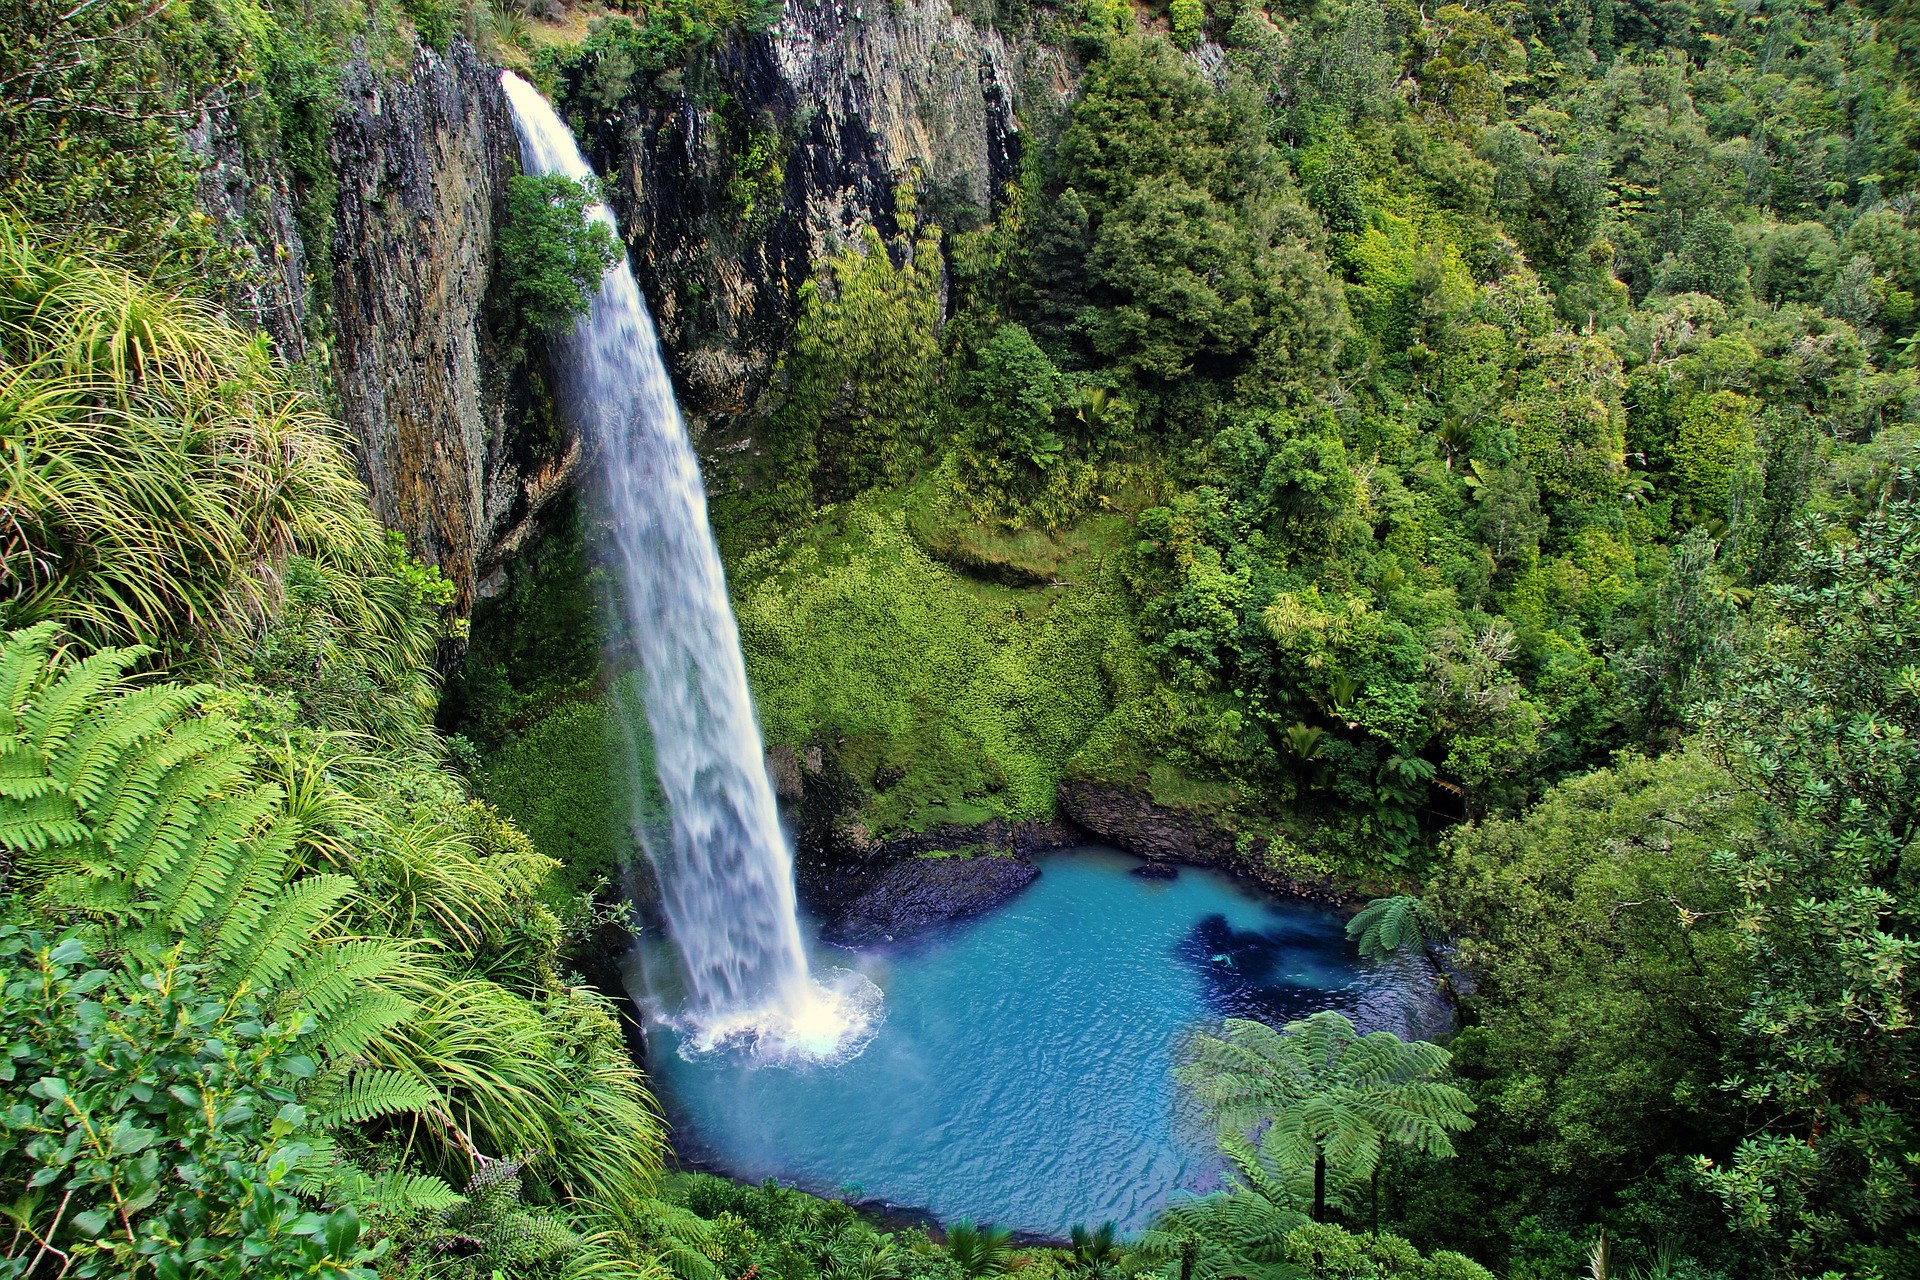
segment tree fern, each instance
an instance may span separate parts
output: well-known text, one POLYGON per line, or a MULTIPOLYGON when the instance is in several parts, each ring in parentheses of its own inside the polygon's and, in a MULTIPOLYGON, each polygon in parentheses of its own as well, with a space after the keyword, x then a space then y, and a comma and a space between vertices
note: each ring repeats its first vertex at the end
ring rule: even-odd
POLYGON ((1459 1088, 1442 1080, 1451 1059, 1445 1051, 1426 1042, 1404 1042, 1384 1030, 1361 1036, 1342 1014, 1324 1010, 1279 1031, 1260 1023, 1229 1019, 1222 1034, 1196 1036, 1190 1061, 1180 1068, 1179 1076, 1226 1134, 1256 1135, 1259 1163, 1276 1168, 1313 1171, 1315 1218, 1324 1216, 1327 1174, 1363 1182, 1374 1176, 1386 1141, 1435 1156, 1453 1155, 1449 1134, 1469 1128, 1473 1104, 1459 1088))
POLYGON ((1136 1266, 1141 1273, 1171 1280, 1291 1280, 1300 1273, 1285 1262, 1286 1235, 1308 1220, 1284 1185, 1260 1166, 1243 1139, 1237 1146, 1228 1137, 1222 1143, 1241 1178, 1229 1191, 1174 1204, 1135 1246, 1136 1266))
POLYGON ((1368 959, 1383 958, 1403 949, 1429 950, 1444 940, 1445 931, 1437 916, 1417 897, 1402 895, 1373 900, 1349 921, 1346 932, 1348 939, 1355 942, 1360 955, 1368 959))

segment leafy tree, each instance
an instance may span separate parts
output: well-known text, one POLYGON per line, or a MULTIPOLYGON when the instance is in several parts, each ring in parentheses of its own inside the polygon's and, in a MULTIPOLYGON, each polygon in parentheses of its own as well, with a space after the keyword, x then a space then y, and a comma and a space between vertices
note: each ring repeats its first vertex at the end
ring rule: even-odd
POLYGON ((975 369, 968 380, 981 425, 982 449, 1003 448, 1043 470, 1058 458, 1063 443, 1053 429, 1055 416, 1062 404, 1064 388, 1058 370, 1022 326, 1011 324, 1000 326, 979 352, 975 369))
POLYGON ((1319 221, 1291 196, 1284 173, 1255 123, 1256 102, 1244 92, 1217 92, 1164 40, 1116 40, 1092 67, 1058 149, 1057 203, 1040 221, 1032 282, 1041 311, 1057 318, 1044 336, 1070 337, 1083 361, 1118 367, 1137 380, 1151 417, 1206 415, 1206 404, 1244 376, 1261 389, 1305 396, 1326 376, 1345 321, 1344 308, 1312 241, 1319 221))
MULTIPOLYGON (((1716 861, 1717 850, 1752 828, 1754 805, 1736 781, 1695 752, 1652 759, 1624 755, 1614 766, 1560 783, 1520 818, 1486 820, 1455 832, 1423 898, 1457 939, 1454 959, 1474 980, 1462 1002, 1469 1024, 1452 1043, 1457 1069, 1475 1083, 1481 1116, 1460 1161, 1467 1171, 1434 1174, 1437 1188, 1496 1163, 1524 1187, 1577 1186, 1583 1203, 1596 1203, 1646 1170, 1660 1154, 1720 1148, 1737 1120, 1716 1088, 1738 1018, 1726 995, 1741 988, 1747 971, 1734 925, 1735 887, 1716 861)), ((1503 1207, 1516 1218, 1538 1208, 1523 1197, 1503 1207)))
POLYGON ((523 335, 566 332, 586 308, 606 270, 621 251, 612 228, 589 213, 594 196, 579 183, 562 174, 516 175, 508 177, 505 219, 497 234, 498 271, 523 335))
POLYGON ((1737 934, 1752 975, 1740 1021, 1748 1059, 1729 1080, 1745 1102, 1772 1117, 1768 1128, 1708 1171, 1737 1225, 1762 1246, 1779 1274, 1836 1266, 1893 1272, 1911 1265, 1920 1204, 1906 1171, 1920 1148, 1910 1118, 1916 1110, 1912 995, 1899 977, 1920 953, 1920 909, 1906 851, 1914 815, 1916 670, 1920 670, 1920 513, 1904 476, 1891 500, 1850 529, 1815 530, 1790 578, 1768 590, 1754 644, 1702 717, 1711 754, 1764 801, 1757 824, 1729 845, 1719 867, 1734 882, 1737 934))
POLYGON ((1253 1134, 1261 1161, 1278 1169, 1311 1171, 1313 1220, 1326 1220, 1328 1168, 1344 1183, 1362 1183, 1375 1179, 1386 1142, 1443 1158, 1454 1154, 1449 1134, 1468 1130, 1473 1104, 1459 1088, 1441 1080, 1451 1059, 1444 1050, 1425 1042, 1404 1042, 1384 1030, 1361 1036, 1344 1015, 1327 1010, 1279 1030, 1254 1022, 1229 1018, 1222 1034, 1196 1036, 1190 1060, 1177 1073, 1222 1130, 1224 1142, 1243 1142, 1242 1134, 1253 1134))
MULTIPOLYGON (((1085 504, 1088 470, 1084 455, 1106 443, 1096 438, 1070 441, 1056 427, 1064 427, 1069 383, 1023 326, 1001 325, 976 353, 975 367, 963 383, 972 403, 963 409, 957 472, 958 494, 972 513, 983 518, 1027 518, 1049 525, 1061 525, 1080 513, 1085 504)), ((1105 390, 1091 389, 1077 400, 1075 420, 1091 436, 1116 418, 1105 390)))
POLYGON ((1687 514, 1697 523, 1728 523, 1736 476, 1743 469, 1751 466, 1754 442, 1750 403, 1733 391, 1722 391, 1691 398, 1683 412, 1670 451, 1676 486, 1686 505, 1687 514))
POLYGON ((1197 46, 1202 36, 1206 17, 1205 0, 1171 0, 1169 11, 1170 33, 1175 44, 1180 48, 1191 50, 1197 46))
POLYGON ((1647 640, 1617 658, 1622 690, 1636 731, 1649 743, 1663 743, 1694 717, 1701 702, 1712 693, 1730 658, 1731 637, 1738 620, 1735 589, 1728 587, 1717 563, 1718 548, 1704 531, 1696 529, 1675 547, 1667 573, 1647 602, 1645 623, 1647 640))
POLYGON ((213 241, 193 202, 196 173, 182 146, 181 130, 206 110, 222 103, 250 70, 243 37, 223 7, 215 3, 153 4, 146 0, 115 0, 76 7, 51 0, 17 0, 0 8, 0 129, 10 141, 0 161, 0 209, 33 222, 53 240, 100 242, 179 283, 205 267, 213 255, 213 241))

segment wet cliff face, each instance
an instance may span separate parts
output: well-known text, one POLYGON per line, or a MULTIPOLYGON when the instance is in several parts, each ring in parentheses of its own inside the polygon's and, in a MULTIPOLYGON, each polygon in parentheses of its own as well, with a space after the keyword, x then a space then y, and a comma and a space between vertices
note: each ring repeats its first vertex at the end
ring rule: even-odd
MULTIPOLYGON (((1015 108, 1049 110, 1071 87, 1060 55, 1036 43, 1015 42, 954 12, 950 0, 790 0, 779 23, 766 32, 737 35, 680 71, 634 77, 614 90, 589 73, 561 85, 561 106, 583 133, 621 219, 696 437, 711 452, 751 436, 756 415, 778 399, 775 372, 798 315, 800 291, 819 259, 858 241, 868 227, 897 236, 902 184, 911 181, 919 214, 954 230, 983 220, 1017 174, 1021 147, 1015 108)), ((357 61, 346 68, 329 152, 339 187, 330 245, 302 244, 281 163, 247 151, 231 121, 211 114, 189 140, 206 159, 200 204, 255 269, 229 307, 271 333, 283 354, 327 369, 379 517, 457 584, 462 611, 503 581, 502 566, 536 528, 541 509, 575 480, 583 451, 543 390, 540 359, 519 360, 498 341, 492 247, 518 154, 497 71, 460 40, 444 55, 422 47, 397 71, 357 61), (325 254, 327 297, 309 296, 307 263, 325 254)))
POLYGON ((423 47, 405 72, 381 74, 362 61, 347 67, 331 148, 341 184, 333 240, 333 370, 344 419, 355 436, 375 509, 385 523, 405 533, 414 551, 446 572, 468 605, 518 541, 531 515, 565 482, 579 452, 520 385, 492 333, 488 296, 497 228, 504 214, 506 178, 517 171, 511 120, 496 71, 458 41, 444 57, 423 47))
POLYGON ((248 144, 245 128, 225 105, 215 105, 186 131, 185 146, 201 163, 195 198, 223 244, 236 256, 235 269, 222 292, 225 308, 238 320, 268 333, 281 357, 296 364, 309 356, 306 329, 308 319, 307 256, 285 167, 248 144))
POLYGON ((791 0, 773 29, 738 37, 685 70, 635 78, 612 102, 603 81, 588 73, 563 86, 563 106, 585 134, 626 231, 635 270, 651 302, 688 417, 709 451, 750 433, 752 412, 767 407, 777 362, 797 318, 800 290, 819 258, 856 242, 868 226, 891 238, 899 231, 899 185, 911 179, 919 212, 954 228, 981 221, 1017 175, 1021 142, 1014 109, 1020 85, 1050 82, 1025 64, 1050 53, 1010 47, 999 33, 955 14, 948 0, 791 0))

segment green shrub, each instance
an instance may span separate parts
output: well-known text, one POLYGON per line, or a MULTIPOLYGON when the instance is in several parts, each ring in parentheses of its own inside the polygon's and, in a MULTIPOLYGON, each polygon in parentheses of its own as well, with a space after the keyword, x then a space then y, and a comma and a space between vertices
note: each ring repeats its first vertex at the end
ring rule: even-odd
POLYGON ((1171 0, 1169 11, 1170 32, 1174 43, 1184 50, 1191 50, 1197 47, 1202 37, 1206 16, 1205 0, 1171 0))
POLYGON ((508 179, 506 218, 497 236, 498 267, 504 287, 514 306, 521 335, 566 332, 587 306, 604 272, 621 252, 615 235, 606 225, 587 217, 594 196, 581 184, 561 174, 532 175, 516 174, 508 179))
POLYGON ((416 661, 418 636, 400 624, 384 575, 385 541, 334 424, 267 354, 264 338, 242 332, 206 306, 158 291, 128 273, 81 254, 40 248, 21 225, 0 216, 0 402, 5 404, 10 465, 0 483, 0 505, 8 514, 7 578, 0 590, 0 627, 55 620, 93 643, 143 643, 177 653, 191 645, 220 650, 246 638, 277 601, 276 567, 290 555, 306 556, 336 583, 336 607, 349 617, 363 647, 390 646, 397 663, 416 661))
POLYGON ((8 1047, 0 1066, 0 1192, 18 1229, 7 1275, 27 1275, 42 1263, 70 1277, 235 1275, 373 1280, 375 1253, 364 1246, 355 1211, 302 1202, 302 1178, 313 1171, 318 1134, 300 1097, 317 1070, 293 1023, 272 1021, 254 997, 204 990, 199 971, 169 954, 108 962, 78 934, 53 935, 0 923, 0 1038, 8 1047))
POLYGON ((896 267, 890 247, 871 229, 859 246, 822 262, 801 292, 802 314, 784 365, 789 381, 787 397, 771 425, 770 455, 775 469, 767 478, 791 511, 803 511, 813 500, 832 501, 852 496, 873 485, 898 478, 922 438, 923 419, 938 375, 939 241, 931 233, 898 248, 906 260, 896 267))

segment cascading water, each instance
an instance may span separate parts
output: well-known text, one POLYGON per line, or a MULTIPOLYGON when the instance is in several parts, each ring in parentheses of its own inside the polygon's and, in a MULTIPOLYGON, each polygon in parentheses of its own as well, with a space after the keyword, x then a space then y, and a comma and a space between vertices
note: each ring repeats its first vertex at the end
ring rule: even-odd
MULTIPOLYGON (((702 478, 661 357, 651 318, 623 252, 608 269, 586 313, 556 345, 565 409, 597 450, 601 500, 611 528, 619 608, 641 658, 655 767, 671 830, 636 817, 635 827, 660 880, 665 915, 688 982, 690 1042, 707 1049, 744 1044, 766 1059, 841 1057, 858 1050, 877 1019, 877 990, 855 975, 839 973, 826 983, 810 975, 798 923, 791 860, 779 821, 720 560, 709 526, 702 478)), ((509 71, 502 74, 526 172, 590 181, 594 176, 568 128, 536 89, 509 71)), ((589 216, 619 234, 612 210, 596 202, 589 216)), ((643 781, 635 768, 636 815, 643 781)))

